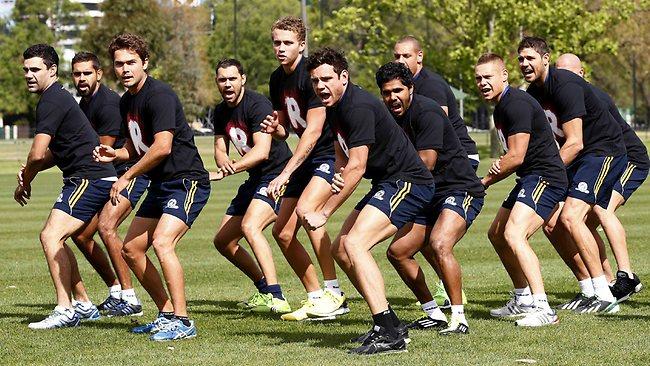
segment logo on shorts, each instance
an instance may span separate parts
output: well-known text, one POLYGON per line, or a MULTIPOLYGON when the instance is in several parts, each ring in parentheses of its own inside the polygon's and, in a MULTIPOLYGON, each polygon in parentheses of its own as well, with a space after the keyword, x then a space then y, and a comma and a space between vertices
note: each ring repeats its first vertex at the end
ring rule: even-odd
POLYGON ((518 194, 517 197, 520 198, 525 198, 526 194, 525 196, 525 189, 521 189, 518 194))
POLYGON ((267 192, 267 187, 261 187, 258 192, 258 194, 259 194, 266 197, 267 195, 268 197, 267 192))
POLYGON ((385 192, 383 191, 385 190, 379 190, 381 191, 377 191, 374 195, 373 198, 379 200, 383 200, 385 192))
POLYGON ((178 209, 177 200, 172 198, 172 199, 169 200, 166 205, 166 208, 173 209, 178 209))
POLYGON ((63 201, 63 193, 61 193, 58 197, 56 201, 58 203, 64 202, 63 201))
POLYGON ((449 197, 447 197, 444 203, 452 206, 456 206, 456 204, 455 197, 451 196, 449 197))
POLYGON ((583 193, 588 194, 589 194, 588 186, 586 182, 580 182, 577 187, 576 190, 583 193))
POLYGON ((322 163, 318 168, 317 170, 327 174, 330 174, 330 168, 329 164, 325 163, 322 163))

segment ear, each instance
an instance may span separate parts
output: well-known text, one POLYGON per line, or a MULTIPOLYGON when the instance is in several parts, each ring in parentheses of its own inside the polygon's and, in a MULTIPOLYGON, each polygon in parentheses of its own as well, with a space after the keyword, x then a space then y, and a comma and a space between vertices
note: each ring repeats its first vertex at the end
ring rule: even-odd
POLYGON ((349 80, 349 75, 348 70, 343 70, 340 75, 339 77, 342 81, 343 85, 347 85, 349 80))
POLYGON ((302 54, 305 48, 306 44, 306 42, 304 41, 300 41, 299 44, 299 53, 301 53, 302 54))
POLYGON ((417 62, 418 64, 422 64, 423 60, 423 52, 421 49, 419 52, 418 50, 417 58, 417 62))
POLYGON ((242 86, 246 84, 247 79, 246 74, 242 74, 241 77, 242 75, 242 86))
POLYGON ((550 55, 549 53, 545 53, 542 57, 543 65, 545 66, 549 65, 550 59, 550 55))
POLYGON ((409 90, 409 95, 411 95, 412 97, 414 90, 414 86, 412 85, 408 88, 409 90))
POLYGON ((103 74, 103 70, 100 68, 96 71, 97 75, 97 80, 98 82, 101 81, 103 74))
POLYGON ((48 70, 50 78, 51 77, 56 77, 58 69, 58 65, 56 64, 52 64, 48 70))
POLYGON ((507 68, 504 67, 502 72, 502 76, 503 76, 502 80, 504 83, 508 83, 509 74, 507 68))
POLYGON ((148 67, 148 60, 149 62, 148 58, 147 58, 143 60, 143 69, 146 71, 148 67))

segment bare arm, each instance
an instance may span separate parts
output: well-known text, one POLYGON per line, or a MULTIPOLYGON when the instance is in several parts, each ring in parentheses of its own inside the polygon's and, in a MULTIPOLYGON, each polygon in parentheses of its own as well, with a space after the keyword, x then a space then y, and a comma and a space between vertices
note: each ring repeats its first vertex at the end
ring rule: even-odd
POLYGON ((253 148, 245 154, 240 160, 232 164, 236 174, 237 173, 250 169, 268 159, 272 141, 272 136, 263 132, 255 132, 253 135, 253 148))
POLYGON ((344 181, 345 181, 345 185, 339 193, 331 196, 323 207, 322 212, 323 215, 328 218, 343 204, 356 188, 365 173, 369 150, 369 146, 367 145, 360 146, 349 149, 349 157, 343 166, 343 162, 339 163, 340 155, 344 155, 337 141, 335 145, 337 148, 337 166, 340 166, 344 168, 341 174, 344 181))
POLYGON ((23 171, 22 177, 24 186, 29 186, 37 174, 39 172, 54 166, 54 159, 52 154, 48 147, 52 137, 48 134, 40 133, 35 136, 23 171))
POLYGON ((507 144, 508 148, 508 152, 497 161, 493 165, 489 172, 482 180, 483 185, 487 187, 505 178, 514 172, 523 162, 527 151, 530 138, 530 134, 526 133, 516 133, 516 134, 508 136, 507 144))
POLYGON ((325 107, 317 107, 308 110, 306 118, 307 122, 307 126, 300 139, 293 155, 281 173, 290 176, 309 156, 321 135, 325 123, 326 111, 325 107))
MULTIPOLYGON (((123 176, 126 179, 130 180, 137 176, 144 174, 156 166, 171 153, 173 137, 173 133, 169 131, 162 131, 154 134, 154 140, 148 151, 128 170, 127 170, 123 176)), ((129 150, 133 149, 133 144, 129 138, 124 148, 117 149, 115 153, 120 152, 116 160, 129 160, 131 153, 129 150)))
POLYGON ((418 154, 422 160, 429 171, 433 170, 435 166, 437 161, 438 155, 437 151, 432 149, 428 149, 426 150, 420 150, 419 149, 418 154))
POLYGON ((582 120, 581 118, 576 118, 562 124, 562 128, 566 139, 564 144, 560 149, 560 156, 566 167, 572 162, 573 162, 578 155, 583 149, 582 120))

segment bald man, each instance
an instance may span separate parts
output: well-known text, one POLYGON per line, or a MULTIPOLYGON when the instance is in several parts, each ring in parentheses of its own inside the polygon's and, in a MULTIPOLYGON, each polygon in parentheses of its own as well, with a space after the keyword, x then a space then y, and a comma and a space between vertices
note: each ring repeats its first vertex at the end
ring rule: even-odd
MULTIPOLYGON (((621 116, 612 98, 602 90, 590 84, 595 95, 606 105, 609 112, 620 126, 622 130, 624 143, 627 150, 628 162, 626 169, 615 186, 609 201, 607 207, 595 206, 595 210, 602 211, 600 222, 596 215, 590 215, 587 221, 588 226, 597 242, 599 247, 599 252, 602 264, 609 281, 613 281, 613 276, 607 259, 603 240, 596 230, 599 224, 602 225, 615 257, 618 268, 616 275, 615 283, 611 286, 613 294, 619 302, 625 301, 632 295, 640 291, 643 287, 637 275, 633 273, 628 253, 625 230, 615 214, 616 210, 627 202, 629 198, 641 185, 647 177, 650 166, 650 160, 644 144, 621 116)), ((556 60, 556 67, 570 71, 584 78, 584 70, 580 59, 575 54, 565 53, 556 60)), ((565 253, 560 253, 565 261, 572 269, 574 273, 587 273, 586 268, 578 256, 570 256, 565 253)))

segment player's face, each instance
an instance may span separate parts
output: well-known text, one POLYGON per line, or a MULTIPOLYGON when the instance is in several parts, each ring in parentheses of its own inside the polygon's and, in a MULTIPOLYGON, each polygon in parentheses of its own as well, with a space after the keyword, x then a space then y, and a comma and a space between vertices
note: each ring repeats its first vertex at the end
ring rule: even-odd
POLYGON ((548 64, 549 60, 549 54, 540 55, 537 51, 532 48, 523 48, 519 54, 518 59, 521 72, 527 82, 531 83, 536 81, 544 75, 544 71, 548 64))
POLYGON ((128 49, 115 50, 114 56, 113 65, 117 79, 121 82, 124 87, 128 89, 140 85, 147 76, 146 71, 148 64, 148 59, 142 60, 136 52, 128 49))
POLYGON ((348 81, 348 70, 343 70, 340 75, 336 73, 331 65, 327 64, 324 64, 311 71, 311 83, 316 94, 321 100, 326 107, 334 106, 340 99, 345 91, 348 81))
POLYGON ((306 43, 298 40, 298 36, 294 31, 274 29, 272 33, 273 47, 276 58, 280 63, 282 65, 292 65, 303 51, 306 43))
POLYGON ((42 58, 38 57, 35 57, 24 60, 23 65, 24 76, 27 83, 27 88, 30 93, 42 93, 56 78, 56 73, 57 65, 52 65, 49 69, 45 64, 42 58))
POLYGON ((413 89, 405 86, 400 79, 394 79, 387 82, 382 85, 381 90, 382 99, 389 110, 395 117, 400 117, 404 115, 410 106, 413 89))
POLYGON ((82 97, 87 97, 92 96, 97 89, 102 76, 102 70, 95 70, 92 61, 86 61, 84 62, 77 62, 72 67, 72 76, 75 87, 78 93, 82 97))
POLYGON ((243 89, 246 79, 245 75, 241 75, 236 66, 230 66, 223 68, 218 68, 215 80, 220 93, 224 101, 230 106, 236 106, 241 99, 243 89))
POLYGON ((498 62, 489 62, 475 66, 475 78, 477 86, 482 97, 487 101, 496 101, 507 85, 508 75, 504 67, 498 62))
POLYGON ((423 55, 422 51, 417 51, 414 46, 412 42, 405 42, 401 43, 397 43, 394 47, 394 60, 403 64, 408 67, 412 74, 415 75, 418 71, 418 65, 422 63, 423 55))

